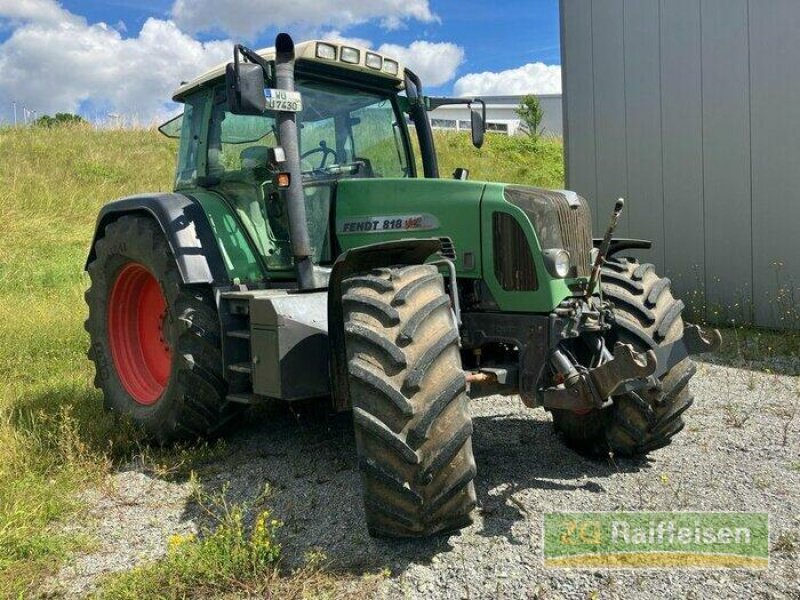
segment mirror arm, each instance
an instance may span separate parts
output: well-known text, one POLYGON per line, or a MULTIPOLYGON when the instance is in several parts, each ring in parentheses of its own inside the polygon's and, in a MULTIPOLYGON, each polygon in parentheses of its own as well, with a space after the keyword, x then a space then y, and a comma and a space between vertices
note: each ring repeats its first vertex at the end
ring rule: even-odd
POLYGON ((269 78, 271 75, 271 64, 254 51, 241 44, 237 44, 235 47, 234 60, 236 65, 238 66, 239 54, 240 53, 251 62, 260 66, 264 69, 265 75, 269 78))
POLYGON ((237 71, 240 60, 240 54, 246 58, 251 63, 259 65, 264 71, 265 77, 267 81, 272 81, 272 69, 270 63, 254 51, 251 49, 241 44, 236 44, 234 47, 234 64, 237 71))
POLYGON ((475 103, 480 103, 483 108, 483 113, 485 117, 486 105, 482 99, 478 98, 471 98, 463 97, 465 98, 442 97, 426 97, 426 108, 431 111, 441 106, 450 105, 462 105, 464 104, 469 105, 475 103))

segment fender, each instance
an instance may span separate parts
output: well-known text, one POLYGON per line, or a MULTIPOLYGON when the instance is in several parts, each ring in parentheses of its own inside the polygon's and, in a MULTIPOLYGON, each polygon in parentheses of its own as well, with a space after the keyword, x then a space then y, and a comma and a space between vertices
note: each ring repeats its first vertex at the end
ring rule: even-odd
POLYGON ((229 279, 215 236, 204 211, 200 204, 193 197, 177 193, 156 193, 139 195, 123 198, 106 204, 99 213, 87 260, 84 266, 84 271, 95 256, 95 242, 104 236, 106 226, 125 215, 146 215, 154 219, 159 225, 173 253, 183 284, 216 283, 228 283, 229 279))
POLYGON ((341 283, 344 279, 356 273, 393 265, 422 264, 432 255, 441 250, 441 241, 437 238, 424 238, 422 239, 405 239, 374 244, 348 250, 339 256, 334 263, 329 282, 327 315, 328 313, 328 334, 330 346, 330 370, 332 377, 331 387, 334 409, 340 411, 350 408, 343 316, 341 283))
MULTIPOLYGON (((630 249, 648 249, 652 248, 652 242, 647 240, 624 238, 612 238, 607 256, 610 257, 622 251, 630 249)), ((596 249, 602 244, 603 238, 593 238, 593 245, 596 249)))

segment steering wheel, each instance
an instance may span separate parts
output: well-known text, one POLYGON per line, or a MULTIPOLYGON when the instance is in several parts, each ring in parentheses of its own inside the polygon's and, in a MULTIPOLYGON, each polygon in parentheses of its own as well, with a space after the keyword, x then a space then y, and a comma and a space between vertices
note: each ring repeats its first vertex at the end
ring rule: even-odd
POLYGON ((326 142, 323 140, 319 142, 319 146, 301 154, 301 161, 312 155, 318 153, 323 153, 319 164, 318 169, 323 169, 326 165, 328 157, 332 154, 333 160, 332 164, 336 164, 338 161, 337 153, 333 149, 329 148, 326 142))

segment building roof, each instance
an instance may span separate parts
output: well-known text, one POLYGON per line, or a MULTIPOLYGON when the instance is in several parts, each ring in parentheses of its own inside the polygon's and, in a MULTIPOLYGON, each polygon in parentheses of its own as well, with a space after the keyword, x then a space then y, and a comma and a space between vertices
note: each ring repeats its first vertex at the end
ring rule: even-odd
MULTIPOLYGON (((481 98, 486 104, 503 105, 518 105, 525 96, 530 94, 522 94, 520 95, 478 95, 477 97, 481 98)), ((540 99, 555 98, 561 98, 562 94, 531 94, 540 99)))

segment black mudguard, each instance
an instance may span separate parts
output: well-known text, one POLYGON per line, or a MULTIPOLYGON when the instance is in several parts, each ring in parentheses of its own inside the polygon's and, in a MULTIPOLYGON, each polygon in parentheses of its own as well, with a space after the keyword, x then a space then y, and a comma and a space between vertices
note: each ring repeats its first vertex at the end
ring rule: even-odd
MULTIPOLYGON (((647 240, 626 238, 612 238, 608 252, 607 257, 611 257, 622 251, 632 249, 652 249, 652 242, 647 240)), ((593 244, 595 248, 599 248, 603 241, 603 238, 593 238, 593 244)))
POLYGON ((350 407, 344 331, 341 284, 344 279, 356 273, 393 265, 403 265, 422 264, 432 255, 441 250, 441 241, 437 238, 400 240, 374 244, 346 251, 339 256, 333 266, 329 282, 328 299, 328 334, 329 338, 333 404, 336 411, 346 410, 350 407))
POLYGON ((191 197, 177 193, 157 193, 127 197, 106 204, 99 213, 85 269, 95 256, 95 242, 104 236, 106 226, 124 215, 137 214, 147 215, 155 220, 163 232, 175 258, 183 283, 187 284, 208 283, 229 283, 229 278, 215 236, 203 209, 197 201, 191 197))

